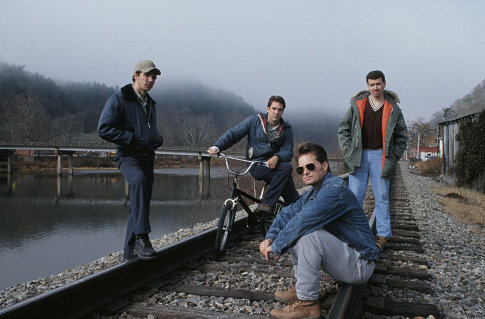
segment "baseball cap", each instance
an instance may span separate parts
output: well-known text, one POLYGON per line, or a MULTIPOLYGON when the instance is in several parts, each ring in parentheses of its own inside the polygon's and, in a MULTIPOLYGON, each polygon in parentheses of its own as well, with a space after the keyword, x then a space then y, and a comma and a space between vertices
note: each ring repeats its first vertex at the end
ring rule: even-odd
POLYGON ((141 72, 147 73, 153 70, 155 70, 157 75, 160 75, 161 73, 161 72, 155 65, 152 60, 143 60, 139 62, 138 62, 136 66, 135 67, 134 72, 139 71, 143 71, 141 72))

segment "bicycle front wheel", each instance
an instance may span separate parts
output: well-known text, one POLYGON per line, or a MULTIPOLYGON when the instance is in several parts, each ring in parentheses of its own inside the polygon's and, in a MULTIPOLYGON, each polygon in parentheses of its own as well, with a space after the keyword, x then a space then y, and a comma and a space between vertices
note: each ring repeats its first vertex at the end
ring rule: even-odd
POLYGON ((236 207, 235 207, 234 203, 228 201, 223 205, 219 219, 216 236, 215 248, 216 254, 218 256, 222 255, 225 249, 229 236, 231 230, 234 222, 235 216, 236 207))

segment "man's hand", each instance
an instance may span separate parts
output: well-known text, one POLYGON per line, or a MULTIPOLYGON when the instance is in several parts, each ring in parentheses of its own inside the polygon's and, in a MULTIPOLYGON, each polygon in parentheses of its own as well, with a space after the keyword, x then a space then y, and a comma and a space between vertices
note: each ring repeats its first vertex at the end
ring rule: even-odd
POLYGON ((216 155, 220 153, 220 151, 218 147, 217 146, 213 146, 211 147, 206 151, 211 155, 216 155))
MULTIPOLYGON (((271 246, 272 242, 273 241, 269 239, 265 239, 265 240, 261 242, 259 247, 260 251, 261 254, 265 257, 266 261, 269 261, 269 254, 273 252, 271 246)), ((273 257, 277 260, 279 259, 279 256, 277 256, 273 257)))
POLYGON ((267 162, 267 164, 270 169, 274 169, 277 165, 279 160, 279 157, 275 155, 271 157, 267 162))

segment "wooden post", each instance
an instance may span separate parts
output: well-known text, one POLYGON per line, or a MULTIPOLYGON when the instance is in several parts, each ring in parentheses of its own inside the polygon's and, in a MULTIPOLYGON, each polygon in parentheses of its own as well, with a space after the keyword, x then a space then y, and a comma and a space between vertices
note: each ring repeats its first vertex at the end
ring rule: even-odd
POLYGON ((71 152, 68 154, 69 158, 69 165, 68 172, 69 176, 72 176, 73 174, 73 152, 71 152))
POLYGON ((61 178, 60 174, 58 174, 56 179, 57 183, 56 203, 57 203, 59 198, 61 197, 61 178))
POLYGON ((7 171, 9 178, 12 174, 13 170, 13 152, 8 152, 7 158, 8 157, 7 171))
POLYGON ((203 188, 204 180, 203 182, 204 174, 204 166, 201 153, 198 154, 199 168, 199 199, 203 199, 203 188))
POLYGON ((206 199, 210 197, 210 157, 203 157, 201 153, 198 154, 199 168, 199 199, 206 199))
POLYGON ((57 162, 57 174, 59 177, 62 173, 62 154, 58 152, 57 157, 58 161, 57 162))
POLYGON ((210 197, 210 157, 205 157, 203 162, 204 162, 204 186, 204 194, 203 194, 206 199, 210 197))

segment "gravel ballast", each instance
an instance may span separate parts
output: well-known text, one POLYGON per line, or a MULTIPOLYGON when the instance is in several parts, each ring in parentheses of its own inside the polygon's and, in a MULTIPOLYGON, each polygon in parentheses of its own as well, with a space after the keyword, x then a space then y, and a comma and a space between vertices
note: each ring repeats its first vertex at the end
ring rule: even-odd
MULTIPOLYGON (((483 228, 477 225, 464 224, 446 213, 431 189, 440 183, 435 179, 412 174, 407 167, 407 162, 400 162, 402 174, 416 219, 421 232, 421 241, 423 242, 430 267, 428 271, 433 275, 432 284, 434 292, 431 302, 437 304, 445 318, 485 318, 485 293, 484 280, 485 268, 483 228)), ((123 262, 122 252, 116 252, 86 265, 67 270, 59 274, 15 285, 0 292, 0 310, 26 299, 53 289, 95 273, 123 262)), ((217 220, 207 223, 199 224, 153 240, 153 245, 156 250, 215 226, 217 220)))

